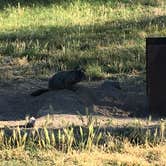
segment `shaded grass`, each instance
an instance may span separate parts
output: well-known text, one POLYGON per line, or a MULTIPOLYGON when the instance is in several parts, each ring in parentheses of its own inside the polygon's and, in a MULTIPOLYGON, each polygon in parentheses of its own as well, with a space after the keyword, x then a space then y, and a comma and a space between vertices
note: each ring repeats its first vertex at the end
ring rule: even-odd
MULTIPOLYGON (((79 0, 28 0, 30 1, 22 0, 2 0, 0 5, 2 9, 8 7, 9 5, 15 7, 19 4, 21 4, 23 6, 31 6, 29 7, 38 6, 47 6, 55 4, 57 5, 64 4, 64 2, 69 5, 71 3, 73 3, 79 0)), ((147 1, 141 0, 132 0, 134 1, 126 0, 94 0, 80 0, 80 2, 91 3, 93 5, 105 4, 107 3, 113 6, 116 6, 120 4, 118 3, 127 4, 140 4, 150 6, 156 6, 160 5, 165 1, 161 0, 151 0, 147 1)))

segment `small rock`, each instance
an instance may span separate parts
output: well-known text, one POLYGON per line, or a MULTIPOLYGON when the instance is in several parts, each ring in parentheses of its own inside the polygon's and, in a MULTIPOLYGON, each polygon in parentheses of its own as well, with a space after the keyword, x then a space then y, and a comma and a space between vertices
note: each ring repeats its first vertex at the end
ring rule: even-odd
POLYGON ((30 121, 26 124, 26 128, 33 128, 35 125, 36 119, 33 117, 32 117, 28 120, 30 121))

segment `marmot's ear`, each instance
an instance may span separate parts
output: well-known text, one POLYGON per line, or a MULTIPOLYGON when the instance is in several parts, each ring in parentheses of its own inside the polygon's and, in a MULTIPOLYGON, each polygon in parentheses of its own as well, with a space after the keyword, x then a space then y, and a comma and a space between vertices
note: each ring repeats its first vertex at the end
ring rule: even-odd
POLYGON ((80 70, 85 72, 85 71, 81 65, 76 65, 78 66, 74 67, 74 70, 80 70))

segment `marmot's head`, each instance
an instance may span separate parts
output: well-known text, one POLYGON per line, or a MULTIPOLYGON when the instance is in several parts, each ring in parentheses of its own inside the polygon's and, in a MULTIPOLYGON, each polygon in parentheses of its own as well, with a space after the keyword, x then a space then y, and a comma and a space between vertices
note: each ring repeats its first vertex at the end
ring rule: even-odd
POLYGON ((76 72, 76 76, 79 81, 84 80, 86 78, 85 71, 85 70, 81 68, 82 69, 77 69, 76 72))

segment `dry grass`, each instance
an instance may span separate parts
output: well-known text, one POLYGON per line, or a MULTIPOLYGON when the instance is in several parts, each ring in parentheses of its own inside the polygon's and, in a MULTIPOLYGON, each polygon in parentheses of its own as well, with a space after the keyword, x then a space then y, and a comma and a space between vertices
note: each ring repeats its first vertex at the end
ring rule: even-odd
POLYGON ((125 142, 124 144, 124 148, 122 151, 118 152, 117 151, 113 152, 105 152, 100 149, 94 148, 92 152, 84 151, 72 151, 69 153, 65 154, 54 149, 46 150, 38 150, 34 152, 26 151, 22 148, 18 148, 10 150, 6 150, 0 151, 0 164, 3 165, 11 165, 15 164, 22 165, 45 165, 43 164, 52 165, 58 165, 56 166, 69 165, 80 165, 84 166, 88 165, 91 166, 114 165, 120 165, 133 166, 131 165, 150 166, 157 165, 164 166, 166 162, 166 144, 160 144, 156 146, 150 147, 152 146, 134 146, 129 143, 130 142, 125 142))

